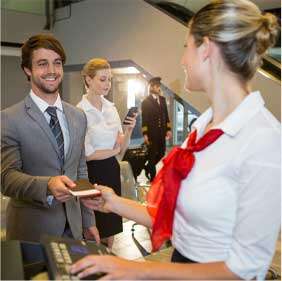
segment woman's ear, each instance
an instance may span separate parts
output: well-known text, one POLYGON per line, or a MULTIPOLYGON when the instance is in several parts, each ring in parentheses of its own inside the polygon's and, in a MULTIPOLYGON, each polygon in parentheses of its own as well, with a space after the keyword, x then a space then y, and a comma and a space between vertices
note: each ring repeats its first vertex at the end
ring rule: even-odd
POLYGON ((87 75, 86 77, 85 75, 85 80, 88 85, 91 83, 92 78, 91 77, 87 75))
POLYGON ((212 43, 213 43, 209 38, 205 36, 203 39, 202 48, 202 55, 203 61, 205 61, 210 57, 212 50, 212 43))

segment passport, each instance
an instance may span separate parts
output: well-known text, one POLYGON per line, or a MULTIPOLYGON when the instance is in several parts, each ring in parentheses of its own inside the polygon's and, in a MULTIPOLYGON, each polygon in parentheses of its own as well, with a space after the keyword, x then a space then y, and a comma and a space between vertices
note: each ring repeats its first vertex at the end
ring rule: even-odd
POLYGON ((101 196, 101 191, 97 190, 88 180, 84 179, 80 179, 76 181, 75 182, 76 186, 73 188, 68 189, 73 196, 82 197, 96 197, 101 196))

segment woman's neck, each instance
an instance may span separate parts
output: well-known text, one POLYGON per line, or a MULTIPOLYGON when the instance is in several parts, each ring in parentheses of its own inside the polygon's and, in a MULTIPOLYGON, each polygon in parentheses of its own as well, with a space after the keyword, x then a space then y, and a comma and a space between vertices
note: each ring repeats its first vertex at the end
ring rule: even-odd
POLYGON ((209 97, 211 102, 211 106, 213 111, 213 118, 208 126, 208 127, 212 127, 220 123, 230 114, 235 110, 248 94, 250 90, 247 85, 243 85, 232 79, 227 79, 223 78, 222 84, 218 87, 214 87, 214 89, 209 93, 209 97))
POLYGON ((87 98, 90 103, 97 109, 100 111, 102 111, 102 96, 94 93, 95 92, 88 92, 87 98))

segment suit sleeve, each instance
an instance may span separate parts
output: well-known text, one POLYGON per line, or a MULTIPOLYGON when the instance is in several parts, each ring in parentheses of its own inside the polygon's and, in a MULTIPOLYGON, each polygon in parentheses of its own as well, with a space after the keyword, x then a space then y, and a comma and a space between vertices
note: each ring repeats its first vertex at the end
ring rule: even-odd
MULTIPOLYGON (((86 131, 87 121, 85 114, 86 113, 82 113, 84 114, 83 122, 85 129, 84 127, 83 138, 81 148, 81 153, 80 160, 77 173, 78 175, 78 179, 82 178, 87 179, 88 179, 88 175, 86 162, 85 151, 85 147, 84 143, 86 131)), ((82 204, 81 205, 82 224, 83 228, 88 228, 92 226, 96 225, 94 211, 86 207, 82 204)))
POLYGON ((22 172, 22 162, 20 148, 21 144, 20 143, 15 120, 12 120, 6 112, 2 110, 1 115, 2 124, 1 135, 1 190, 2 194, 9 197, 26 201, 34 205, 48 208, 50 207, 47 202, 47 187, 50 176, 32 176, 22 172))
POLYGON ((164 99, 164 107, 165 113, 166 127, 166 131, 170 131, 171 129, 171 124, 169 118, 167 106, 165 97, 164 99))
POLYGON ((149 107, 148 109, 148 103, 147 105, 146 100, 144 100, 141 105, 142 115, 142 134, 145 135, 147 134, 148 136, 148 131, 149 117, 150 113, 148 111, 149 107))

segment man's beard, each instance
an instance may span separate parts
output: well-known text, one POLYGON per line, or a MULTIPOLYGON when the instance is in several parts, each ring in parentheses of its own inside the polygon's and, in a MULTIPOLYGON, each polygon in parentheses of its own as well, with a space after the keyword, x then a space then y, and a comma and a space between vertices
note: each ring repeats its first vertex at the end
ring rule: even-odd
POLYGON ((42 82, 37 80, 38 79, 34 79, 33 82, 39 90, 46 94, 53 94, 57 93, 60 86, 62 82, 61 80, 57 87, 53 88, 50 88, 46 86, 42 82))

